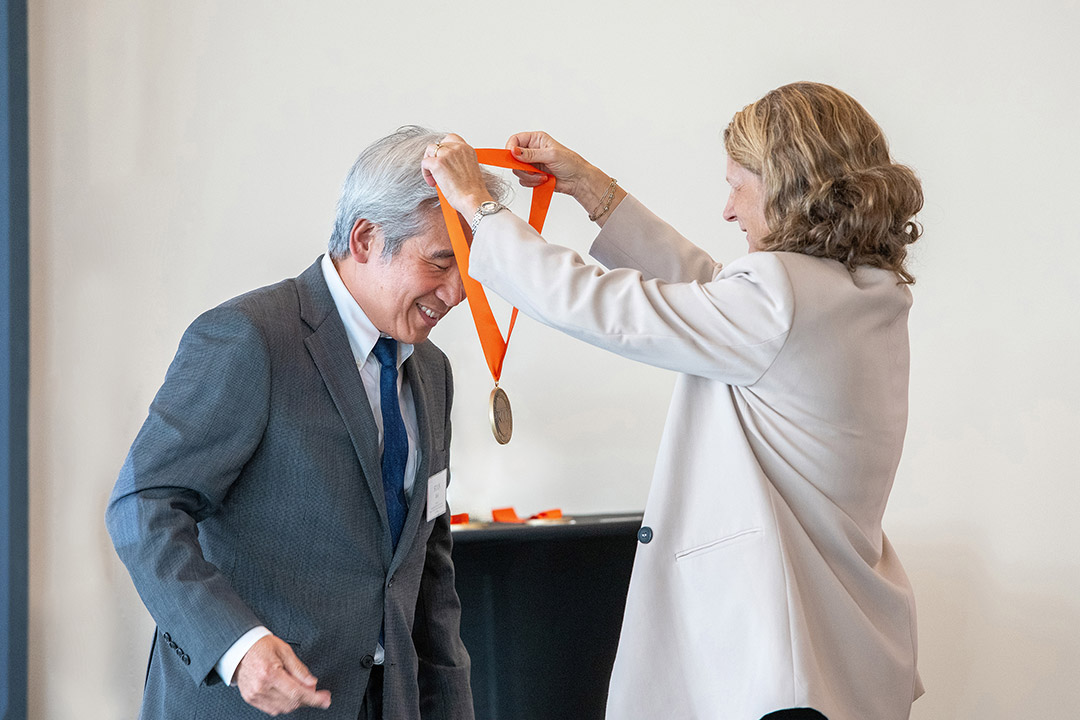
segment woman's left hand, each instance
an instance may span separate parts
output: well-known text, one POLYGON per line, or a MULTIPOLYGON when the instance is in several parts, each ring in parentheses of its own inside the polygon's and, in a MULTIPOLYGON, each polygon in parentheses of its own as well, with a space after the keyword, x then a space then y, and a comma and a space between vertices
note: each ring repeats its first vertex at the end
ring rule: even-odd
POLYGON ((428 146, 421 163, 424 179, 431 186, 438 186, 451 206, 465 217, 471 217, 481 203, 493 199, 488 191, 478 163, 475 150, 456 134, 449 134, 439 142, 428 146))

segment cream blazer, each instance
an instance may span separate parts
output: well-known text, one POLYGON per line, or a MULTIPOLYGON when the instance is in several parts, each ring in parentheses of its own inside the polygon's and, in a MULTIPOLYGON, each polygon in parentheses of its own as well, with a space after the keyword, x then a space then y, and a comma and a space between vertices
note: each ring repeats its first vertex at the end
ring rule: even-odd
POLYGON ((572 250, 550 244, 508 211, 484 218, 472 246, 470 275, 532 317, 597 347, 679 373, 648 497, 608 699, 609 720, 753 720, 782 707, 814 707, 833 720, 903 720, 922 688, 916 667, 916 625, 913 592, 897 556, 882 530, 882 518, 901 453, 906 428, 909 363, 907 320, 912 295, 891 272, 865 267, 851 273, 838 262, 791 253, 757 252, 722 267, 630 196, 616 208, 589 252, 611 270, 587 264, 572 250))

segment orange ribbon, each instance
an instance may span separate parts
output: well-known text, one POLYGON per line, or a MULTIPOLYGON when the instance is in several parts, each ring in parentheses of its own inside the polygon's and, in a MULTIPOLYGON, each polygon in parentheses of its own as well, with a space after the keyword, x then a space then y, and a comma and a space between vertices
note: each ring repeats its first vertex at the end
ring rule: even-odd
POLYGON ((492 522, 499 523, 524 523, 528 520, 549 520, 560 519, 564 516, 560 508, 552 509, 539 512, 526 519, 518 516, 514 508, 510 507, 492 509, 492 522))
MULTIPOLYGON (((442 211, 466 295, 485 357, 495 383, 498 384, 509 341, 517 316, 517 307, 513 309, 505 341, 495 320, 482 285, 469 276, 469 244, 466 240, 465 231, 457 213, 437 188, 442 211)), ((529 220, 529 224, 539 233, 542 229, 554 190, 556 179, 548 174, 547 180, 541 185, 533 189, 529 220)), ((495 149, 477 149, 476 153, 479 164, 521 170, 538 174, 546 174, 532 166, 515 159, 509 150, 495 149)))

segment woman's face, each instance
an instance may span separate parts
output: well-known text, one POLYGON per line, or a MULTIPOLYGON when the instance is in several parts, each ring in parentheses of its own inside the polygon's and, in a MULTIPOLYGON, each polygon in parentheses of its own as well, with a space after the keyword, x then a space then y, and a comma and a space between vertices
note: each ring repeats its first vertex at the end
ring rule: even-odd
POLYGON ((722 216, 728 222, 738 222, 740 229, 746 233, 749 252, 755 252, 761 249, 759 243, 769 232, 764 213, 764 189, 762 180, 759 176, 734 161, 729 157, 727 161, 727 170, 726 179, 731 188, 730 194, 722 216))

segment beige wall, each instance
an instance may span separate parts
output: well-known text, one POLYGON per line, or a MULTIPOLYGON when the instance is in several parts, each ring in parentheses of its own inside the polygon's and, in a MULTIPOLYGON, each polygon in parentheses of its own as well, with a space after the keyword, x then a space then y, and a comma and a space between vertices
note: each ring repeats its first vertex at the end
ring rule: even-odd
MULTIPOLYGON (((915 166, 926 184, 925 235, 915 255, 911 419, 907 448, 885 524, 917 588, 926 697, 915 705, 913 718, 1064 718, 1080 707, 1080 556, 1075 539, 1080 499, 1080 382, 1077 378, 1080 236, 1075 212, 1080 161, 1080 57, 1073 48, 1080 21, 1078 4, 1041 0, 1007 6, 922 0, 885 7, 863 2, 770 3, 480 2, 425 4, 338 2, 41 1, 30 4, 32 373, 31 390, 31 719, 126 718, 135 716, 152 625, 107 539, 101 518, 112 482, 186 324, 201 311, 236 293, 298 273, 322 251, 343 174, 362 146, 400 124, 417 123, 460 132, 476 145, 501 145, 513 131, 542 128, 579 150, 721 260, 745 251, 738 230, 718 222, 725 188, 719 132, 733 112, 778 84, 797 79, 825 80, 852 92, 881 121, 899 158, 915 166)), ((516 410, 516 438, 502 449, 486 428, 487 373, 465 308, 451 315, 433 337, 453 358, 456 374, 453 509, 483 515, 494 506, 588 512, 642 507, 673 377, 571 342, 527 319, 519 322, 503 378, 516 410)), ((568 198, 555 198, 547 236, 584 250, 591 227, 568 198)))

